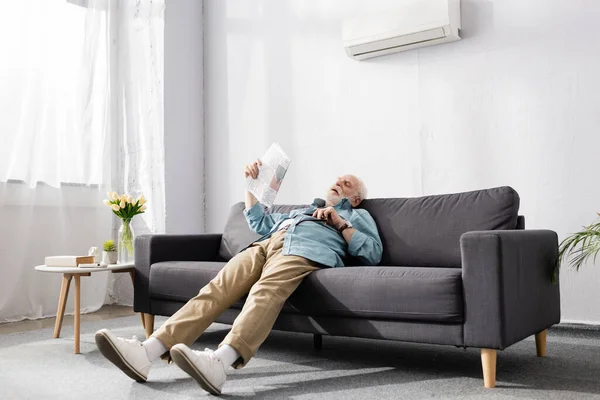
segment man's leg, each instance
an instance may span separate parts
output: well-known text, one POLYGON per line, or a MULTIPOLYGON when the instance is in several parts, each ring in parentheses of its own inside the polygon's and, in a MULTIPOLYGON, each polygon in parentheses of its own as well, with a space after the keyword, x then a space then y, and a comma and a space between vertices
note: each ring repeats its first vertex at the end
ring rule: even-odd
POLYGON ((268 336, 285 302, 300 284, 305 277, 318 268, 317 264, 302 257, 281 254, 283 240, 271 242, 268 251, 267 261, 263 269, 263 273, 257 283, 253 285, 242 310, 234 322, 231 330, 220 345, 226 344, 236 349, 241 357, 233 364, 234 368, 241 368, 254 356, 259 347, 268 336))
POLYGON ((266 249, 269 241, 265 240, 250 247, 230 260, 223 268, 214 279, 201 289, 198 295, 189 301, 177 312, 164 323, 147 341, 147 350, 142 343, 136 340, 119 338, 106 329, 102 329, 96 333, 96 342, 101 353, 130 377, 140 382, 145 381, 150 368, 150 364, 155 358, 154 354, 164 349, 163 358, 170 362, 168 350, 176 343, 192 344, 218 316, 249 291, 251 286, 259 279, 266 259, 266 249))
POLYGON ((316 264, 301 257, 293 256, 281 256, 281 250, 285 233, 276 233, 271 239, 267 247, 267 258, 261 277, 252 287, 242 310, 234 322, 232 329, 220 346, 218 352, 206 351, 195 351, 182 344, 175 345, 170 352, 176 364, 196 380, 202 388, 211 393, 217 395, 221 393, 221 389, 226 379, 225 371, 232 363, 226 363, 219 355, 220 350, 227 346, 235 349, 237 360, 233 365, 238 368, 246 364, 268 335, 284 303, 307 275, 318 268, 316 264))
POLYGON ((201 289, 198 295, 191 299, 150 336, 159 339, 169 350, 174 344, 183 343, 189 346, 196 341, 201 334, 212 324, 217 317, 237 301, 249 292, 250 288, 260 277, 266 258, 267 240, 256 244, 235 256, 221 269, 217 276, 201 289))
POLYGON ((253 357, 260 346, 268 336, 285 302, 308 274, 319 268, 313 264, 308 264, 304 258, 293 256, 281 256, 285 261, 272 265, 267 271, 267 265, 262 277, 252 288, 243 309, 234 322, 233 327, 220 346, 228 344, 239 352, 240 358, 233 364, 233 368, 241 368, 253 357))

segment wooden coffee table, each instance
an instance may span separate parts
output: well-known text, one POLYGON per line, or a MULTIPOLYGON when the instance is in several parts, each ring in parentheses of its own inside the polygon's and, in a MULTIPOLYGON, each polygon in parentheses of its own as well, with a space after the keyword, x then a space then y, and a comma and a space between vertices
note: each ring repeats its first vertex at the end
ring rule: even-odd
MULTIPOLYGON (((110 271, 112 273, 129 273, 133 284, 134 277, 134 263, 127 263, 125 264, 114 264, 106 267, 90 268, 68 267, 49 267, 45 265, 39 265, 34 268, 38 271, 53 273, 63 273, 62 284, 59 299, 56 319, 54 333, 54 338, 59 338, 71 281, 74 277, 75 283, 74 310, 74 354, 80 354, 80 277, 85 276, 89 276, 93 273, 110 271)), ((142 322, 144 325, 144 318, 142 314, 142 322)))

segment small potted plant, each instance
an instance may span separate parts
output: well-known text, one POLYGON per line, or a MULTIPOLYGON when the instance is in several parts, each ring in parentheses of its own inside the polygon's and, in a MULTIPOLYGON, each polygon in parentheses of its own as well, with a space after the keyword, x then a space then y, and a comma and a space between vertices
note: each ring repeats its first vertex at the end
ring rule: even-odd
POLYGON ((102 263, 107 264, 116 264, 117 262, 118 257, 118 253, 116 250, 115 244, 113 240, 108 240, 104 242, 103 247, 103 252, 102 263))

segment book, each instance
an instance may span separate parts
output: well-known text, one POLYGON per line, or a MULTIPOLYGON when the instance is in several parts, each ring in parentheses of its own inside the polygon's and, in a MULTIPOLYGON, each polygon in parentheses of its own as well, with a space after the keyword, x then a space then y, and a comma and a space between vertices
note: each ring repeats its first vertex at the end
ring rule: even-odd
POLYGON ((291 161, 284 151, 277 143, 273 143, 262 158, 260 160, 262 165, 258 167, 259 171, 257 178, 248 177, 246 187, 249 192, 253 194, 260 203, 268 207, 272 206, 274 202, 291 161))
POLYGON ((94 263, 94 256, 93 255, 89 256, 53 256, 45 257, 45 265, 49 267, 76 267, 80 264, 89 263, 94 263))

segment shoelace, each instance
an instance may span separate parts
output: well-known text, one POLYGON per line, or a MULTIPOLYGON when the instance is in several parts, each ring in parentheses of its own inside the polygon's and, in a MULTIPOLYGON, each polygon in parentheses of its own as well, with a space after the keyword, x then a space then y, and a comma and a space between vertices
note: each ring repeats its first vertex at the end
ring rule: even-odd
POLYGON ((206 348, 203 350, 209 354, 209 358, 211 361, 212 362, 218 362, 222 361, 213 353, 215 352, 210 349, 206 348))
POLYGON ((137 336, 134 335, 131 339, 125 338, 118 338, 127 343, 134 344, 138 344, 139 342, 140 346, 142 343, 138 340, 137 336))
MULTIPOLYGON (((220 358, 215 355, 213 350, 210 349, 205 347, 204 352, 208 353, 209 357, 209 360, 212 362, 221 362, 220 358)), ((195 353, 201 353, 201 351, 197 350, 191 350, 195 353)))

